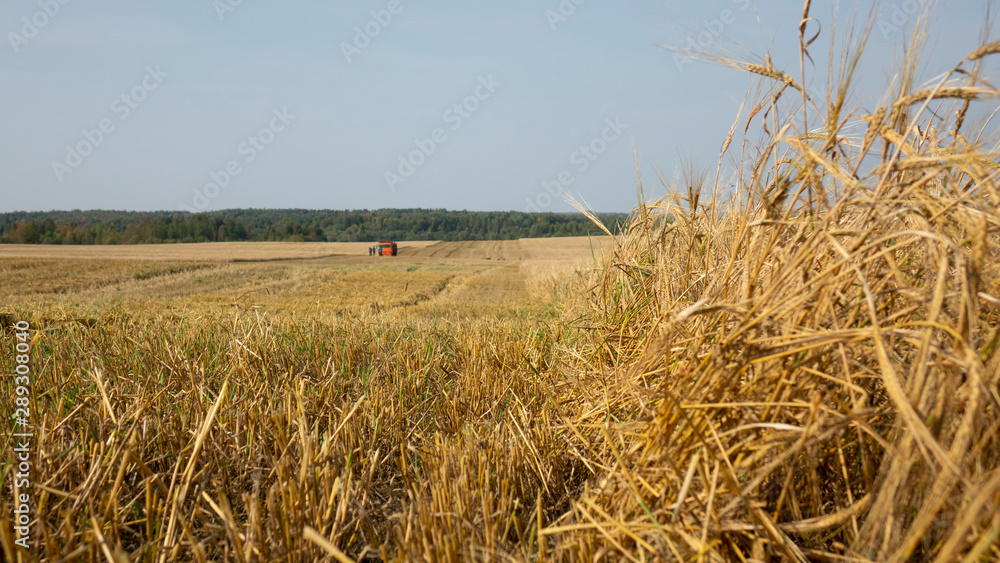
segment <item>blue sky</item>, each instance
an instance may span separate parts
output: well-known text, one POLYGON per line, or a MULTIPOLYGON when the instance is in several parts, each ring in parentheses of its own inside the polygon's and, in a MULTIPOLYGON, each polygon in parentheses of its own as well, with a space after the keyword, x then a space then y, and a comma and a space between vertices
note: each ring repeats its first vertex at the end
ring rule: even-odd
MULTIPOLYGON (((743 73, 698 63, 681 65, 659 43, 686 44, 701 32, 731 38, 758 55, 770 50, 776 64, 799 76, 796 27, 802 2, 792 1, 549 0, 466 3, 425 0, 369 0, 354 2, 231 0, 6 0, 0 9, 2 103, 0 107, 0 211, 68 209, 211 210, 252 207, 338 209, 413 207, 482 210, 570 210, 560 198, 550 196, 561 176, 566 189, 600 211, 628 211, 636 204, 634 145, 650 197, 665 193, 655 178, 659 168, 669 180, 691 161, 699 169, 714 170, 720 145, 751 82, 743 73)), ((869 109, 893 74, 917 1, 881 1, 864 71, 858 106, 869 109)), ((926 60, 926 80, 954 64, 979 44, 983 2, 940 2, 926 60)), ((866 13, 872 2, 843 2, 835 19, 831 2, 813 2, 824 33, 813 49, 817 64, 823 65, 834 19, 842 34, 852 13, 866 13)), ((824 89, 825 65, 812 86, 824 89)))

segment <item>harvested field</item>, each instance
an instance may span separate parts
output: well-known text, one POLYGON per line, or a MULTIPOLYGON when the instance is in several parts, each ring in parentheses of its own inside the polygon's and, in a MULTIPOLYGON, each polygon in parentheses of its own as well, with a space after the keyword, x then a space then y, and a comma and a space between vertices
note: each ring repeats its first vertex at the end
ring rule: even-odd
MULTIPOLYGON (((165 244, 161 245, 104 245, 100 246, 50 245, 0 245, 0 259, 60 259, 83 260, 225 262, 316 259, 330 257, 366 256, 367 250, 374 243, 304 243, 282 242, 224 242, 218 243, 165 244)), ((400 249, 418 249, 439 243, 433 241, 401 242, 400 249)))

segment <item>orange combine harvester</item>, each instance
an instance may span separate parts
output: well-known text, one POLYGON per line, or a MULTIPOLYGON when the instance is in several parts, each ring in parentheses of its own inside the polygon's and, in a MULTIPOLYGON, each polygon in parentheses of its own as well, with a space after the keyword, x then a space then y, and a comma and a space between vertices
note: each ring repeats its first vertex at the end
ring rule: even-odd
POLYGON ((394 242, 379 242, 377 246, 377 255, 382 256, 397 256, 397 244, 394 242))

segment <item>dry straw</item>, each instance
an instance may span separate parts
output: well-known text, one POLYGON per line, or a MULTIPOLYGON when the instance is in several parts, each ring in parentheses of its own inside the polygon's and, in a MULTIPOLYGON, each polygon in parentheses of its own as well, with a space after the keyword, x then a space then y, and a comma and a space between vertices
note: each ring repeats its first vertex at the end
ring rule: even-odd
POLYGON ((784 73, 715 56, 701 58, 765 76, 777 84, 743 124, 748 131, 761 108, 769 108, 763 140, 741 147, 739 187, 730 202, 719 202, 717 190, 688 175, 685 197, 673 196, 642 207, 634 216, 598 282, 589 321, 596 329, 591 356, 606 368, 598 375, 593 361, 579 365, 578 376, 564 385, 566 423, 593 451, 592 464, 605 467, 546 532, 555 554, 566 560, 617 559, 852 561, 975 561, 1000 559, 1000 356, 995 348, 1000 337, 1000 222, 996 151, 985 144, 985 129, 970 136, 962 127, 970 101, 998 96, 968 63, 997 52, 995 42, 977 49, 950 74, 968 81, 969 86, 934 86, 911 94, 905 83, 894 100, 866 115, 851 114, 843 105, 866 35, 844 56, 848 63, 825 101, 808 99, 785 113, 779 97, 794 82, 784 73), (860 144, 840 133, 858 116, 869 125, 860 144), (822 122, 828 134, 796 134, 797 123, 822 122), (711 201, 699 202, 703 188, 713 191, 711 201))

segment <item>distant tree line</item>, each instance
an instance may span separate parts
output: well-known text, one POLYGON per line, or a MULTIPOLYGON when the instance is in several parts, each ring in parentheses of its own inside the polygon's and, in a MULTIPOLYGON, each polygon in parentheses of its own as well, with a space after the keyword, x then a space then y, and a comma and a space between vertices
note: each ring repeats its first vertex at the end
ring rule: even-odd
MULTIPOLYGON (((598 235, 601 230, 582 214, 454 211, 439 209, 333 210, 275 210, 239 209, 205 213, 103 211, 16 212, 0 214, 0 243, 92 245, 242 241, 282 241, 361 242, 383 240, 505 240, 521 238, 598 235)), ((621 214, 600 214, 599 218, 613 233, 626 216, 621 214)))

